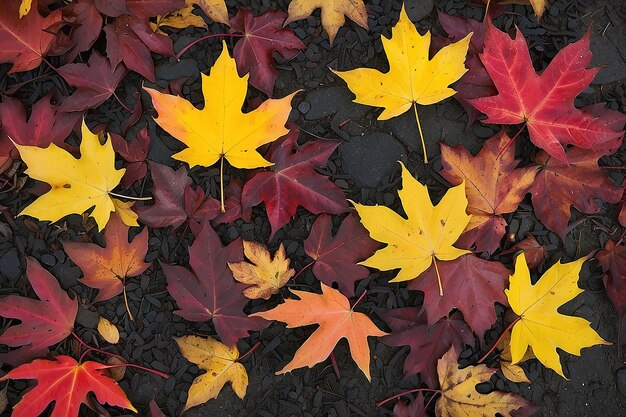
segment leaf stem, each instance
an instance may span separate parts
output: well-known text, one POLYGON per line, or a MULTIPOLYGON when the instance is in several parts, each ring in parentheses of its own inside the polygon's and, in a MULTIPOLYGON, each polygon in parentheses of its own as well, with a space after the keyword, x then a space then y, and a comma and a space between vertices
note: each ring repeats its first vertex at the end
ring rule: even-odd
POLYGON ((152 197, 135 197, 123 195, 109 191, 108 194, 115 197, 122 198, 135 201, 148 201, 152 200, 152 197))
POLYGON ((367 291, 366 289, 363 293, 357 300, 352 307, 351 310, 354 310, 359 303, 360 303, 367 293, 367 291))
POLYGON ((336 375, 338 380, 342 379, 341 378, 338 366, 334 353, 334 351, 331 351, 330 357, 332 366, 334 371, 336 375))
POLYGON ((130 310, 128 301, 127 296, 127 294, 125 282, 122 282, 123 288, 123 296, 126 309, 128 314, 131 321, 134 321, 134 319, 133 315, 130 310))
POLYGON ((313 265, 316 261, 314 260, 305 265, 293 278, 294 283, 296 279, 307 269, 313 265))
POLYGON ((477 361, 477 364, 481 364, 496 348, 500 342, 513 327, 517 322, 521 320, 521 316, 518 316, 507 326, 499 337, 493 345, 486 354, 477 361))
POLYGON ((441 278, 436 258, 433 255, 433 260, 435 268, 438 281, 439 291, 439 295, 442 297, 444 295, 443 290, 441 278))
POLYGON ((499 159, 503 152, 511 145, 524 129, 526 126, 526 122, 524 122, 524 123, 520 129, 518 131, 506 144, 500 151, 497 156, 497 159, 499 159))
POLYGON ((414 389, 400 393, 384 400, 377 403, 376 404, 377 408, 384 405, 393 400, 405 395, 418 392, 431 392, 435 394, 442 394, 442 390, 433 389, 425 388, 417 388, 419 389, 414 389))
POLYGON ((124 367, 128 367, 140 369, 154 374, 162 377, 166 379, 169 378, 169 375, 154 369, 145 367, 139 365, 128 363, 125 363, 121 364, 115 364, 106 366, 106 368, 124 367))
POLYGON ((420 415, 419 417, 424 417, 428 409, 428 408, 433 400, 435 399, 435 395, 432 395, 424 407, 424 409, 420 415))
POLYGON ((222 155, 220 159, 220 193, 221 213, 225 213, 224 190, 224 180, 223 176, 224 172, 224 155, 222 155))
POLYGON ((123 357, 119 355, 99 349, 91 346, 85 342, 84 342, 73 330, 71 334, 72 334, 80 344, 87 348, 87 351, 81 356, 80 361, 82 361, 82 359, 87 352, 92 351, 102 354, 106 356, 111 356, 121 358, 123 359, 123 357))
POLYGON ((417 110, 416 103, 417 102, 413 102, 413 107, 416 121, 422 144, 424 156, 424 160, 425 164, 428 164, 428 160, 426 148, 425 141, 420 121, 417 110))
POLYGON ((240 38, 245 36, 242 34, 226 34, 222 33, 220 34, 213 34, 204 36, 193 41, 187 45, 180 51, 176 54, 175 58, 179 61, 181 56, 195 45, 200 42, 204 40, 216 37, 236 37, 240 38))
POLYGON ((135 110, 128 108, 130 107, 126 106, 115 92, 113 92, 113 96, 117 101, 123 109, 124 109, 130 113, 131 113, 135 110))
POLYGON ((261 343, 260 341, 257 341, 255 345, 251 348, 244 354, 239 357, 236 361, 236 362, 240 362, 248 356, 252 354, 255 350, 257 350, 261 343))

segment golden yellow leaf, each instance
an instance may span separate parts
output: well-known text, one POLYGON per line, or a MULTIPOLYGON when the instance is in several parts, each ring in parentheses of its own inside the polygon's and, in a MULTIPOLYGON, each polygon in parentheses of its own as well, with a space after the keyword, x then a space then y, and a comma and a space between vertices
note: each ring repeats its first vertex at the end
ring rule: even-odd
POLYGON ((237 346, 229 347, 211 337, 203 338, 195 336, 186 336, 175 339, 183 356, 189 361, 196 364, 201 369, 207 372, 195 378, 189 390, 184 410, 206 402, 217 397, 225 384, 231 381, 232 388, 239 398, 244 399, 248 383, 248 377, 245 367, 237 361, 239 357, 237 346))
POLYGON ((195 4, 199 6, 209 18, 216 22, 222 23, 228 25, 230 25, 227 7, 224 0, 186 0, 187 4, 191 5, 195 4))
POLYGON ((256 242, 244 241, 243 243, 245 256, 251 261, 249 262, 244 261, 228 264, 236 280, 242 283, 252 285, 243 291, 243 294, 250 299, 257 299, 262 298, 267 300, 288 282, 290 278, 295 275, 295 270, 290 267, 290 260, 286 255, 284 247, 281 243, 273 258, 271 256, 265 245, 256 242))
MULTIPOLYGON (((354 203, 362 223, 369 232, 372 238, 388 245, 360 264, 382 270, 400 269, 397 276, 390 282, 399 282, 414 279, 431 266, 437 259, 446 261, 455 259, 469 251, 452 246, 469 223, 470 217, 466 212, 468 201, 465 194, 465 182, 448 190, 437 206, 433 206, 426 187, 417 181, 402 164, 402 188, 398 193, 407 218, 401 216, 385 206, 366 206, 354 203)), ((440 295, 444 294, 439 280, 440 295)))
POLYGON ((610 344, 600 337, 586 319, 560 314, 557 309, 584 291, 577 286, 581 268, 586 258, 563 264, 559 262, 551 267, 533 286, 531 282, 530 273, 523 253, 516 258, 515 272, 510 277, 509 289, 505 290, 511 309, 520 317, 512 329, 510 346, 512 364, 520 363, 530 346, 538 360, 547 367, 556 371, 559 375, 564 376, 557 348, 574 355, 580 356, 581 349, 599 344, 610 344))
POLYGON ((191 26, 205 28, 206 30, 207 25, 204 19, 200 16, 193 13, 194 8, 192 4, 189 4, 186 8, 175 11, 165 16, 157 16, 156 23, 150 23, 151 28, 158 33, 165 34, 161 29, 163 27, 168 27, 178 29, 182 29, 191 26))
MULTIPOLYGON (((457 354, 453 346, 438 362, 437 370, 442 393, 436 404, 435 414, 439 417, 494 417, 497 413, 504 417, 514 417, 513 412, 524 408, 535 409, 534 405, 519 395, 498 391, 494 391, 488 394, 482 394, 476 391, 476 385, 484 382, 488 382, 492 375, 496 373, 498 369, 490 369, 486 365, 470 366, 463 369, 458 369, 457 354)), ((523 415, 530 415, 528 412, 523 415)))
POLYGON ((82 139, 80 147, 81 158, 77 159, 65 150, 51 143, 47 148, 15 144, 23 161, 28 167, 25 173, 34 179, 46 182, 51 186, 51 190, 40 196, 18 215, 28 215, 41 220, 54 222, 69 214, 81 214, 93 207, 92 215, 99 230, 103 229, 110 218, 110 213, 116 210, 112 197, 112 191, 120 181, 126 169, 115 169, 115 155, 110 139, 101 145, 98 135, 91 133, 83 121, 82 130, 82 139))
MULTIPOLYGON (((231 58, 224 41, 222 52, 212 68, 209 76, 202 74, 202 86, 204 98, 204 106, 201 111, 181 97, 162 93, 149 88, 143 88, 149 93, 158 116, 155 120, 165 131, 188 146, 172 158, 189 163, 189 167, 200 166, 208 167, 220 161, 223 166, 224 158, 235 168, 249 169, 274 165, 261 156, 256 149, 281 137, 289 131, 285 126, 291 110, 291 101, 296 92, 281 99, 268 99, 256 109, 247 113, 242 113, 242 107, 246 97, 248 74, 242 77, 238 75, 235 60, 231 58)), ((223 209, 223 179, 221 185, 222 211, 223 209)))
MULTIPOLYGON (((498 346, 501 351, 499 355, 499 362, 503 375, 510 381, 518 383, 524 382, 530 384, 531 382, 526 375, 525 371, 517 364, 511 364, 510 338, 510 333, 507 332, 502 339, 498 346)), ((534 354, 532 353, 532 349, 528 349, 526 353, 520 361, 523 362, 535 358, 534 354)))
MULTIPOLYGON (((349 88, 356 96, 354 102, 370 106, 383 107, 383 112, 379 115, 378 120, 386 120, 400 115, 413 107, 421 136, 421 129, 416 104, 429 105, 442 101, 457 92, 448 86, 458 80, 467 70, 464 65, 472 32, 463 39, 446 46, 429 59, 429 51, 431 40, 430 31, 422 36, 408 17, 403 5, 398 23, 392 28, 392 38, 381 37, 385 52, 389 62, 389 71, 385 73, 369 68, 360 68, 349 71, 333 71, 347 83, 349 88)), ((427 163, 424 140, 422 136, 425 159, 427 163)))
POLYGON ((119 216, 122 222, 128 226, 132 227, 135 226, 139 226, 138 221, 138 214, 132 210, 132 206, 134 205, 134 201, 128 202, 122 202, 120 199, 112 198, 113 203, 115 208, 115 211, 119 216))
POLYGON ((98 332, 102 337, 106 341, 112 344, 118 344, 120 337, 119 331, 116 326, 107 319, 101 316, 100 316, 97 328, 98 332))
POLYGON ((320 8, 322 25, 328 34, 331 46, 340 27, 344 25, 346 16, 363 28, 368 29, 368 17, 366 8, 363 0, 292 0, 288 9, 288 16, 285 25, 297 20, 305 19, 311 15, 315 9, 320 8))
POLYGON ((21 0, 20 6, 19 9, 19 17, 21 18, 28 14, 31 8, 32 2, 32 0, 21 0))

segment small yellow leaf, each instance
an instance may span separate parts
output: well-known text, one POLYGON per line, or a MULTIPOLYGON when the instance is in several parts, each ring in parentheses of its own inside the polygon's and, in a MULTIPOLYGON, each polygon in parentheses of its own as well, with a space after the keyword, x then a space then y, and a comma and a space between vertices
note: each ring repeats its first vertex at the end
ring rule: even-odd
POLYGON ((41 220, 54 222, 69 214, 82 214, 93 207, 91 214, 100 230, 104 228, 110 217, 110 213, 115 210, 114 202, 109 194, 120 182, 126 169, 115 169, 115 155, 110 138, 102 145, 97 135, 92 133, 83 121, 80 151, 81 157, 77 159, 65 150, 51 143, 47 148, 15 144, 23 161, 28 167, 25 173, 34 179, 46 182, 51 186, 51 190, 40 196, 18 215, 28 215, 41 220))
POLYGON ((227 7, 224 0, 186 0, 187 4, 191 5, 195 4, 199 6, 209 18, 216 22, 225 24, 230 26, 227 7))
POLYGON ((217 397, 225 384, 231 381, 232 388, 239 398, 244 399, 248 383, 248 377, 245 367, 237 361, 240 355, 236 346, 230 347, 210 337, 204 338, 193 336, 186 336, 175 339, 183 356, 189 361, 196 364, 201 369, 207 372, 195 378, 189 390, 184 410, 206 402, 217 397))
MULTIPOLYGON (((526 375, 525 371, 520 366, 516 364, 515 365, 511 363, 510 341, 510 333, 507 332, 498 345, 498 347, 501 351, 499 357, 500 361, 499 362, 503 375, 509 380, 513 382, 520 383, 524 382, 530 384, 531 382, 526 375)), ((520 362, 523 362, 535 358, 534 354, 532 353, 532 349, 528 349, 526 353, 520 362)))
POLYGON ((468 202, 465 193, 464 183, 450 189, 436 206, 432 205, 427 188, 416 180, 402 164, 402 188, 398 193, 407 218, 401 216, 385 206, 366 206, 354 203, 362 223, 369 232, 372 238, 388 245, 360 264, 382 270, 401 269, 391 282, 399 282, 414 279, 430 267, 436 259, 446 261, 455 259, 469 251, 452 246, 467 226, 470 217, 466 212, 468 202))
POLYGON ((135 226, 139 226, 138 221, 138 214, 133 211, 131 206, 135 205, 133 201, 129 202, 123 202, 115 198, 112 198, 113 203, 115 208, 115 211, 118 215, 124 224, 131 227, 135 226))
POLYGON ((250 299, 257 299, 262 298, 267 300, 288 282, 290 278, 295 275, 295 270, 290 267, 290 260, 286 255, 284 247, 281 243, 279 248, 275 254, 273 260, 265 245, 256 242, 244 241, 243 243, 245 255, 252 263, 244 261, 236 263, 228 263, 235 279, 240 282, 251 285, 243 291, 243 294, 250 299))
POLYGON ((156 22, 157 23, 150 23, 152 29, 156 32, 163 34, 162 27, 168 27, 178 29, 186 28, 192 26, 207 29, 207 25, 203 18, 193 13, 194 8, 192 4, 187 7, 176 11, 164 16, 158 16, 156 22))
POLYGON ((119 331, 116 326, 107 319, 101 316, 99 320, 97 328, 98 332, 102 337, 106 341, 112 344, 118 344, 120 337, 119 331))
POLYGON ((19 17, 21 18, 28 14, 31 8, 32 2, 32 0, 21 0, 20 6, 19 9, 19 17))
POLYGON ((515 272, 510 278, 509 289, 505 290, 511 309, 519 316, 519 320, 512 329, 510 346, 512 365, 521 362, 529 347, 540 362, 565 378, 557 349, 579 356, 582 348, 593 346, 599 344, 609 344, 592 329, 589 322, 582 318, 560 314, 557 309, 584 291, 577 286, 581 268, 586 258, 582 258, 569 263, 556 263, 533 285, 531 282, 530 273, 523 253, 516 258, 515 272))

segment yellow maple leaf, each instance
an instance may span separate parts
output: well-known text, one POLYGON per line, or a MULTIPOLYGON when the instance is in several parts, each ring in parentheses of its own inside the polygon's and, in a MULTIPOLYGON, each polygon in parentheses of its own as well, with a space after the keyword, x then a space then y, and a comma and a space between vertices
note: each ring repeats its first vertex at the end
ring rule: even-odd
MULTIPOLYGON (((402 164, 402 187, 398 193, 407 218, 401 216, 385 206, 369 206, 353 203, 358 212, 362 223, 369 232, 372 238, 388 245, 360 264, 382 270, 400 269, 397 276, 390 282, 399 282, 414 279, 435 263, 437 259, 446 261, 455 259, 469 251, 452 246, 469 223, 470 217, 466 212, 468 202, 465 192, 465 182, 448 190, 437 206, 433 206, 426 187, 417 181, 402 164)), ((443 289, 439 278, 440 295, 443 295, 443 289)))
POLYGON ((329 36, 331 46, 338 31, 344 25, 346 16, 359 25, 367 30, 368 28, 368 17, 366 8, 363 0, 294 0, 289 4, 288 15, 285 25, 297 20, 305 19, 311 15, 315 9, 320 8, 322 25, 329 36))
POLYGON ((269 299, 271 295, 276 294, 295 274, 295 270, 290 267, 290 260, 286 255, 284 247, 281 243, 273 258, 271 256, 266 246, 257 242, 243 241, 245 255, 251 262, 244 261, 228 264, 232 272, 235 279, 240 282, 251 285, 243 291, 243 294, 250 299, 269 299))
POLYGON ((19 9, 19 17, 21 18, 28 14, 31 8, 32 2, 32 0, 21 0, 20 6, 19 9))
POLYGON ((194 8, 192 4, 184 8, 173 12, 164 16, 157 16, 156 23, 151 22, 150 25, 153 30, 158 33, 165 34, 161 29, 163 27, 168 27, 178 29, 186 28, 191 26, 196 27, 207 28, 207 24, 202 17, 193 13, 194 8))
POLYGON ((81 214, 93 207, 92 215, 99 230, 105 227, 112 212, 116 210, 112 196, 125 197, 111 192, 119 183, 126 169, 115 169, 115 156, 110 137, 101 145, 98 135, 91 133, 83 121, 82 130, 82 139, 80 147, 81 158, 77 159, 65 150, 51 143, 47 148, 15 144, 23 161, 28 167, 25 172, 30 177, 47 183, 51 186, 51 190, 42 195, 23 210, 19 215, 28 215, 41 220, 54 222, 69 214, 81 214))
POLYGON ((249 169, 274 165, 262 157, 256 149, 281 137, 290 132, 285 126, 291 110, 291 101, 296 92, 281 99, 268 99, 256 109, 247 113, 242 113, 242 107, 246 98, 248 74, 239 78, 235 60, 231 58, 224 41, 222 52, 212 68, 209 76, 202 74, 202 86, 204 98, 204 107, 201 111, 181 97, 161 93, 153 89, 143 87, 151 96, 158 117, 154 119, 165 131, 185 144, 187 148, 175 154, 172 158, 189 163, 189 167, 200 166, 208 167, 220 161, 221 206, 224 212, 223 169, 224 158, 235 168, 249 169))
MULTIPOLYGON (((499 365, 504 376, 509 380, 513 382, 520 383, 524 382, 529 384, 531 383, 522 367, 517 364, 511 364, 510 338, 510 334, 507 332, 502 339, 498 346, 501 351, 499 355, 499 365)), ((524 362, 535 357, 531 349, 528 349, 526 353, 520 361, 520 362, 524 362)))
POLYGON ((189 390, 184 410, 204 403, 211 399, 216 399, 226 382, 231 382, 233 390, 241 400, 245 397, 248 382, 248 377, 245 367, 238 362, 239 352, 236 346, 230 347, 210 337, 204 338, 193 336, 187 336, 175 339, 183 356, 189 361, 194 363, 207 372, 195 378, 189 390))
POLYGON ((230 25, 227 7, 224 0, 186 0, 187 4, 191 5, 195 4, 199 6, 211 20, 228 25, 230 25))
POLYGON ((463 39, 445 46, 429 60, 429 51, 431 40, 430 31, 421 36, 408 16, 403 5, 398 23, 392 28, 392 35, 389 39, 382 37, 383 46, 389 62, 389 71, 385 73, 369 68, 360 68, 349 71, 332 71, 347 83, 349 88, 356 96, 354 102, 370 106, 383 107, 383 112, 378 116, 378 120, 386 120, 400 115, 413 107, 423 147, 425 162, 427 162, 426 150, 416 105, 430 105, 448 98, 457 92, 448 86, 462 77, 467 70, 464 65, 472 32, 463 39))
POLYGON ((138 214, 131 209, 135 202, 124 202, 116 198, 112 198, 113 203, 115 208, 115 212, 119 215, 120 220, 125 224, 130 227, 139 226, 138 221, 138 214))
POLYGON ((554 264, 533 286, 531 282, 530 273, 523 253, 516 258, 515 272, 510 277, 509 289, 505 290, 511 308, 518 316, 512 329, 510 346, 511 352, 511 364, 520 363, 530 347, 538 360, 547 367, 556 371, 559 375, 564 376, 557 348, 574 355, 580 356, 581 349, 599 344, 609 344, 592 329, 589 321, 582 318, 559 314, 558 308, 584 291, 577 284, 581 268, 586 258, 582 258, 572 262, 554 264))

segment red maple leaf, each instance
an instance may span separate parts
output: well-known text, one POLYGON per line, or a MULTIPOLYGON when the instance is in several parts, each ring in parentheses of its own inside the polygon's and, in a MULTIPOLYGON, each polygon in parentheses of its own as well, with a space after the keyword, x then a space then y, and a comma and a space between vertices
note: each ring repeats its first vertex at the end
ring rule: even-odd
POLYGON ((47 30, 61 21, 62 17, 60 10, 53 11, 45 18, 38 13, 37 0, 33 0, 31 7, 32 11, 22 18, 19 17, 20 0, 2 0, 0 4, 0 63, 12 63, 13 65, 8 74, 34 69, 41 64, 55 38, 55 33, 51 33, 47 30))
POLYGON ((120 183, 125 187, 128 187, 140 179, 144 178, 147 172, 147 164, 146 159, 149 151, 150 143, 150 139, 147 126, 139 131, 134 139, 130 142, 126 140, 121 136, 110 132, 112 144, 114 149, 127 163, 125 167, 126 171, 120 183))
POLYGON ((407 403, 403 400, 399 400, 394 407, 393 412, 393 417, 429 417, 424 402, 425 401, 423 392, 419 392, 414 399, 407 403))
POLYGON ((618 348, 621 347, 621 332, 623 320, 626 313, 626 247, 620 243, 608 240, 603 250, 599 251, 596 257, 603 271, 605 272, 604 283, 607 295, 616 309, 618 321, 618 338, 617 340, 618 348))
POLYGON ((131 14, 126 5, 126 0, 93 0, 95 7, 102 13, 107 16, 113 17, 117 17, 124 14, 131 14))
POLYGON ((590 84, 600 68, 587 69, 592 57, 589 49, 590 33, 586 33, 582 39, 561 49, 545 70, 538 75, 534 70, 526 42, 519 29, 514 40, 488 22, 488 28, 485 36, 484 51, 480 56, 498 91, 498 95, 470 100, 471 104, 488 116, 484 123, 501 124, 516 124, 525 123, 533 143, 561 162, 566 163, 567 158, 562 145, 571 144, 603 154, 610 153, 618 148, 623 138, 623 132, 617 133, 603 120, 574 107, 574 98, 590 84))
POLYGON ((126 7, 129 12, 129 14, 135 18, 142 18, 146 19, 151 17, 164 16, 181 9, 185 9, 186 5, 185 0, 125 0, 126 7))
POLYGON ((136 72, 152 82, 157 82, 154 73, 154 64, 152 60, 151 52, 166 56, 174 56, 173 44, 169 37, 155 32, 150 26, 148 20, 137 20, 134 16, 122 15, 116 19, 114 23, 108 24, 104 28, 107 40, 107 55, 113 67, 123 61, 127 68, 136 72))
POLYGON ((522 252, 524 253, 527 265, 529 269, 536 269, 544 260, 548 250, 546 246, 540 244, 532 234, 530 234, 512 247, 500 253, 501 255, 510 254, 518 254, 522 252))
POLYGON ((76 299, 72 300, 61 288, 56 278, 43 268, 39 264, 34 258, 26 257, 27 265, 26 274, 33 289, 40 300, 33 299, 12 295, 7 296, 0 299, 0 316, 21 320, 20 324, 10 327, 0 335, 0 343, 19 348, 0 355, 0 362, 8 363, 15 366, 48 353, 48 347, 64 340, 73 330, 74 323, 78 310, 78 303, 76 299))
POLYGON ((292 127, 289 133, 273 143, 264 157, 275 164, 268 170, 256 172, 245 184, 242 195, 242 206, 244 211, 264 201, 271 228, 270 240, 278 230, 284 226, 296 213, 298 206, 303 207, 314 214, 324 213, 335 214, 346 212, 348 207, 343 191, 326 177, 316 172, 315 168, 326 165, 328 159, 338 145, 337 142, 322 140, 310 141, 301 146, 295 146, 300 130, 292 127))
POLYGON ((355 216, 349 215, 345 218, 334 236, 332 235, 333 227, 332 216, 321 214, 315 222, 308 237, 304 242, 304 247, 307 255, 313 259, 313 272, 317 279, 330 286, 334 283, 338 283, 340 291, 349 298, 355 295, 354 283, 369 276, 369 271, 366 267, 356 264, 372 255, 374 251, 383 247, 380 243, 370 238, 369 233, 355 216))
POLYGON ((253 16, 250 11, 240 8, 236 16, 230 20, 231 32, 240 33, 245 36, 235 44, 233 53, 240 75, 250 73, 250 83, 255 87, 271 97, 278 74, 273 56, 273 52, 278 52, 286 59, 293 59, 306 47, 290 28, 282 28, 287 17, 286 13, 282 11, 269 11, 257 17, 253 16))
POLYGON ((189 321, 196 322, 211 321, 222 342, 230 346, 235 345, 239 339, 248 336, 248 332, 265 328, 270 323, 258 317, 249 317, 242 311, 248 300, 242 293, 246 286, 235 281, 227 264, 243 261, 243 246, 240 238, 232 242, 226 247, 222 246, 219 237, 208 222, 204 222, 202 229, 189 249, 191 272, 182 266, 161 265, 167 279, 168 291, 177 302, 179 309, 174 313, 189 321))
POLYGON ((410 346, 410 352, 404 363, 404 377, 407 378, 417 373, 421 373, 424 381, 427 385, 433 388, 438 385, 437 368, 437 362, 448 350, 452 345, 460 352, 464 344, 473 345, 474 341, 472 331, 460 314, 456 313, 429 324, 424 314, 420 314, 420 307, 405 307, 387 311, 381 314, 381 318, 391 327, 391 334, 381 340, 386 344, 392 346, 410 346))
POLYGON ((153 185, 154 205, 137 207, 137 212, 141 221, 151 227, 163 227, 172 226, 176 229, 187 221, 199 223, 206 218, 212 219, 220 212, 220 202, 205 194, 201 188, 194 189, 186 168, 182 166, 175 171, 171 168, 154 162, 149 163, 153 185))
POLYGON ((59 31, 50 50, 50 55, 63 55, 64 62, 70 62, 74 60, 80 52, 88 51, 99 37, 102 27, 102 16, 92 0, 75 0, 62 8, 62 23, 59 25, 69 27, 69 34, 63 31, 59 31))
POLYGON ((69 84, 77 89, 72 95, 65 99, 60 104, 59 109, 66 112, 82 111, 88 109, 96 107, 103 103, 114 94, 115 90, 128 71, 123 65, 112 66, 110 61, 94 51, 91 55, 87 64, 79 63, 75 63, 64 65, 56 70, 69 84))
POLYGON ((53 360, 47 360, 39 359, 27 364, 22 365, 14 369, 0 379, 2 381, 13 379, 37 379, 37 384, 22 397, 20 401, 12 410, 11 417, 35 417, 41 415, 53 401, 55 403, 50 417, 78 417, 81 404, 88 404, 88 394, 93 391, 99 403, 122 407, 132 411, 137 412, 119 385, 112 379, 105 375, 105 371, 115 365, 106 365, 92 361, 87 361, 79 364, 76 360, 68 356, 58 356, 53 360))
POLYGON ((471 254, 467 254, 451 261, 438 261, 438 268, 443 288, 449 288, 443 296, 439 295, 438 275, 433 265, 417 279, 409 281, 409 289, 424 292, 424 304, 429 325, 433 324, 443 317, 447 316, 454 308, 461 311, 466 321, 482 341, 486 331, 493 325, 497 318, 493 304, 497 302, 507 307, 508 303, 504 291, 507 285, 510 272, 501 262, 490 262, 471 254))

